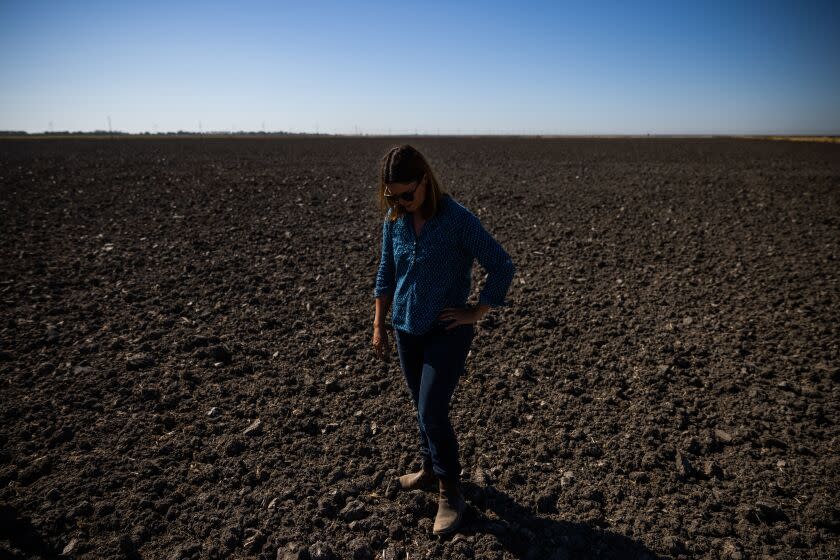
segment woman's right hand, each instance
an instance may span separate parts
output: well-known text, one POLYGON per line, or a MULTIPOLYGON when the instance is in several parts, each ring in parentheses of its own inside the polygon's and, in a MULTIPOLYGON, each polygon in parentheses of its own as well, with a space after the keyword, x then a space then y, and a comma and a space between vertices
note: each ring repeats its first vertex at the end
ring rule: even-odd
POLYGON ((389 364, 390 360, 390 347, 387 330, 384 326, 376 326, 375 324, 373 335, 372 342, 376 356, 384 362, 389 364))

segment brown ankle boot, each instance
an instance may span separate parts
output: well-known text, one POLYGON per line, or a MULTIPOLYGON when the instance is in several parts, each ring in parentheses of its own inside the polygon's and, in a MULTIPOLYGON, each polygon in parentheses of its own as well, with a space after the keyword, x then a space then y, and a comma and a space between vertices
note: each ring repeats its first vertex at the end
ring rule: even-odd
POLYGON ((403 490, 426 489, 431 487, 436 478, 432 470, 427 470, 424 468, 419 471, 403 475, 398 478, 400 486, 403 490))
POLYGON ((445 535, 453 532, 458 529, 461 523, 466 506, 459 484, 455 481, 444 481, 442 478, 439 483, 439 487, 440 491, 438 509, 434 524, 433 533, 437 535, 445 535))

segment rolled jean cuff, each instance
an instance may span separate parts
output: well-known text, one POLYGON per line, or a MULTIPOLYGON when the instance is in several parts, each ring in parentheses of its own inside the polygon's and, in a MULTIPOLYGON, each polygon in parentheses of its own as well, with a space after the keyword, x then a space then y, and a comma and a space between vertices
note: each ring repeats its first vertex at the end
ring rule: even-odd
POLYGON ((442 475, 435 471, 435 476, 439 479, 447 482, 460 483, 460 478, 459 473, 455 473, 454 475, 442 475))

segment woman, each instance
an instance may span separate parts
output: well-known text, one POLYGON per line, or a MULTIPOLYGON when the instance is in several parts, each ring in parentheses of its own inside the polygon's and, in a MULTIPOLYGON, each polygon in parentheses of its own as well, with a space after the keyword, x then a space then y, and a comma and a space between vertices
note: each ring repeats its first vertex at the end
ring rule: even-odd
POLYGON ((421 470, 398 477, 400 488, 411 489, 426 487, 438 480, 439 502, 434 527, 434 534, 449 534, 460 526, 465 506, 459 483, 460 470, 457 440, 449 419, 449 403, 461 375, 474 334, 474 324, 493 307, 508 305, 504 299, 516 270, 508 254, 482 226, 478 218, 442 190, 425 158, 410 145, 402 145, 390 149, 380 162, 379 203, 385 214, 382 233, 381 258, 376 278, 373 344, 376 354, 386 362, 390 354, 385 318, 393 302, 392 322, 401 368, 416 408, 420 439, 421 470), (474 257, 488 273, 477 307, 465 305, 470 292, 471 271, 474 257))

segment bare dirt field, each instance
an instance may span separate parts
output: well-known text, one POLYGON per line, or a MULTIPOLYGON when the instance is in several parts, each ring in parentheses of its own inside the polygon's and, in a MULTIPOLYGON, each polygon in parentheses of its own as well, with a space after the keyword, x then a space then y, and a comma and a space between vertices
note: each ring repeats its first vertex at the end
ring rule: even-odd
MULTIPOLYGON (((374 200, 379 156, 398 140, 392 138, 0 140, 0 558, 207 558, 320 559, 837 558, 840 554, 840 394, 840 147, 836 144, 715 139, 416 138, 406 139, 428 156, 446 190, 477 215, 511 255, 518 270, 509 294, 513 307, 494 310, 478 327, 467 369, 452 404, 471 512, 462 532, 444 540, 431 535, 436 494, 397 492, 392 477, 417 467, 415 414, 396 361, 377 363, 370 347, 381 224, 374 200)), ((484 278, 476 264, 474 294, 484 278)))

